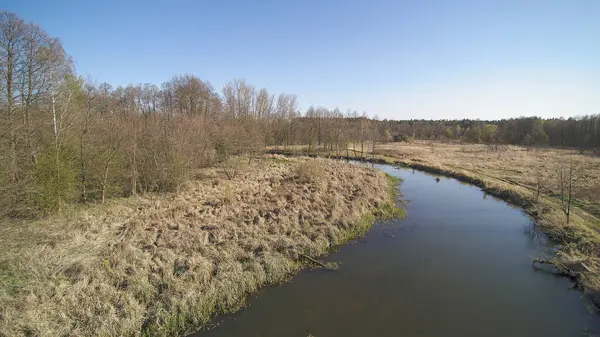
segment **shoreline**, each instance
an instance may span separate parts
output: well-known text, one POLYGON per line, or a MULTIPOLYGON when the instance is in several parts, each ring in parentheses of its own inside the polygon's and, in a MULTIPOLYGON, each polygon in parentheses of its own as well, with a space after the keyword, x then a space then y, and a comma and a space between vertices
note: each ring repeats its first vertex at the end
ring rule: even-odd
POLYGON ((218 314, 233 312, 243 307, 247 297, 265 286, 284 282, 299 271, 313 264, 302 255, 314 258, 328 254, 333 247, 352 241, 368 231, 376 219, 404 215, 395 202, 398 182, 379 170, 329 160, 264 156, 240 170, 237 177, 226 180, 216 168, 205 171, 202 180, 193 181, 179 192, 169 195, 151 195, 112 201, 102 206, 86 206, 60 217, 52 217, 22 227, 6 226, 2 229, 9 234, 9 228, 19 229, 4 239, 12 242, 3 247, 6 251, 0 258, 0 303, 3 309, 0 319, 0 334, 13 335, 140 335, 144 336, 185 335, 200 331, 218 314))
MULTIPOLYGON (((550 264, 554 266, 558 274, 572 279, 581 290, 589 296, 596 309, 600 311, 600 274, 595 268, 600 261, 594 254, 600 247, 600 235, 590 227, 585 225, 585 220, 565 224, 560 222, 561 217, 557 217, 556 205, 550 197, 546 196, 536 203, 532 196, 527 195, 530 191, 521 186, 487 177, 483 178, 467 171, 460 172, 447 168, 442 165, 437 166, 419 163, 409 160, 402 160, 386 154, 367 155, 363 157, 351 155, 347 156, 333 155, 317 155, 311 154, 310 157, 318 157, 367 162, 377 164, 383 164, 412 169, 451 178, 477 187, 486 193, 519 208, 532 217, 537 225, 558 247, 557 254, 549 259, 535 257, 532 261, 532 267, 536 264, 550 264)), ((270 150, 269 153, 291 156, 304 155, 282 150, 270 150)), ((585 212, 579 208, 577 212, 585 212)))

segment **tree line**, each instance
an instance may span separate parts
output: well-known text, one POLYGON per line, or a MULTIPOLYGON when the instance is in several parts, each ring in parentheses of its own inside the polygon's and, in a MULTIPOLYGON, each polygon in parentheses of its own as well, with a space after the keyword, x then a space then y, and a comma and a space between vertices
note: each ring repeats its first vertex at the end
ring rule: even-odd
POLYGON ((114 88, 109 83, 98 83, 77 75, 71 58, 63 48, 59 39, 51 36, 37 25, 26 22, 13 13, 1 12, 0 20, 0 215, 20 218, 35 217, 58 211, 64 206, 74 203, 103 202, 109 198, 135 195, 139 193, 174 191, 181 183, 193 175, 196 168, 212 165, 226 166, 230 158, 257 154, 270 145, 289 147, 299 144, 341 149, 349 142, 365 141, 370 136, 370 120, 355 113, 350 120, 341 112, 312 107, 304 116, 299 110, 297 97, 292 94, 272 94, 265 88, 260 89, 241 79, 235 79, 218 91, 208 82, 189 74, 175 76, 160 84, 133 84, 114 88))
POLYGON ((407 120, 399 121, 389 120, 383 121, 380 129, 387 130, 395 136, 395 140, 399 141, 412 139, 421 140, 454 141, 477 143, 508 144, 530 146, 554 146, 578 148, 582 150, 597 150, 600 146, 600 114, 577 117, 544 119, 537 117, 525 117, 488 121, 462 119, 464 120, 407 120))
POLYGON ((229 176, 234 175, 239 158, 254 156, 272 145, 292 149, 301 144, 311 153, 327 152, 347 155, 349 145, 364 154, 374 143, 414 139, 484 142, 522 143, 530 137, 532 142, 552 145, 597 147, 600 143, 598 116, 564 120, 546 120, 527 118, 493 122, 471 121, 382 121, 357 112, 311 106, 304 112, 299 111, 297 95, 285 93, 274 95, 265 88, 257 88, 243 79, 234 79, 218 91, 209 82, 191 74, 177 75, 159 85, 144 83, 114 87, 107 83, 100 83, 77 75, 72 59, 63 48, 59 39, 51 36, 37 25, 26 22, 13 13, 1 12, 0 21, 0 215, 21 218, 37 217, 61 210, 64 206, 76 203, 105 202, 108 198, 132 196, 139 193, 175 191, 182 182, 192 177, 197 168, 217 165, 229 176))

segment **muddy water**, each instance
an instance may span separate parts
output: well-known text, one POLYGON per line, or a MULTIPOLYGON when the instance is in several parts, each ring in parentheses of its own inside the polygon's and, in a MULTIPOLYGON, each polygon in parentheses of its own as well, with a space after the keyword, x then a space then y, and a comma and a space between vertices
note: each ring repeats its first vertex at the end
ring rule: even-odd
POLYGON ((308 270, 300 273, 291 282, 265 289, 250 299, 248 307, 237 313, 220 319, 218 327, 210 331, 199 332, 196 336, 360 336, 561 336, 600 336, 600 316, 590 312, 589 304, 580 292, 573 289, 570 281, 531 267, 531 258, 551 249, 544 239, 533 230, 530 218, 521 211, 489 196, 477 188, 444 178, 436 183, 435 177, 421 172, 374 165, 393 175, 403 178, 402 191, 404 198, 411 201, 406 205, 408 216, 405 220, 376 224, 365 238, 344 246, 326 259, 340 262, 339 271, 308 270))

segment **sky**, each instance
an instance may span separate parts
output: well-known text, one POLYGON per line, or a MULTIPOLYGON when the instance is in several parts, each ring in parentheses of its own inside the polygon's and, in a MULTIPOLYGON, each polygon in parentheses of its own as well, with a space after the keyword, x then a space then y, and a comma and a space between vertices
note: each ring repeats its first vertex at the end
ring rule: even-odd
POLYGON ((61 39, 66 50, 75 60, 78 73, 115 86, 136 83, 159 84, 175 75, 192 73, 209 82, 219 91, 224 84, 236 78, 242 78, 258 87, 265 87, 272 93, 297 93, 302 110, 311 105, 354 110, 389 119, 444 119, 465 118, 496 119, 521 116, 564 117, 600 113, 600 0, 414 0, 410 1, 346 0, 249 0, 62 1, 3 0, 0 8, 16 13, 26 21, 37 23, 50 34, 61 39))

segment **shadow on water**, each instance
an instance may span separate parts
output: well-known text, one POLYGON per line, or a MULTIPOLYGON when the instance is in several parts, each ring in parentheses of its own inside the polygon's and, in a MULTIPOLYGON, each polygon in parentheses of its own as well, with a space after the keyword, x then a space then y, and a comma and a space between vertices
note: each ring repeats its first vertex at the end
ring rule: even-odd
POLYGON ((365 238, 341 247, 326 259, 341 262, 338 271, 306 270, 298 274, 291 282, 267 288, 249 299, 249 306, 235 314, 218 318, 219 326, 213 330, 200 332, 193 336, 503 336, 600 336, 600 317, 588 310, 586 300, 568 279, 556 277, 549 268, 532 268, 532 257, 552 254, 552 248, 525 213, 491 196, 486 196, 480 189, 443 177, 438 181, 434 175, 383 165, 374 166, 402 179, 403 198, 410 200, 406 205, 407 219, 376 224, 365 238))

